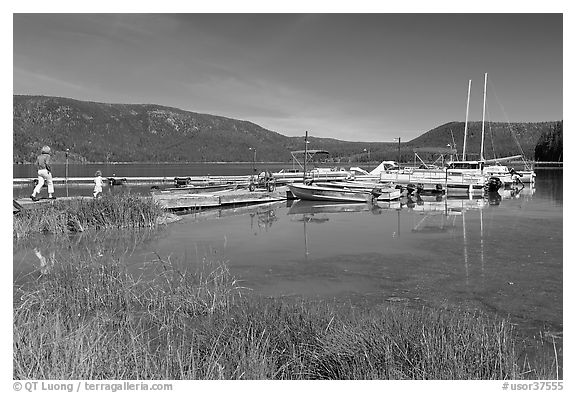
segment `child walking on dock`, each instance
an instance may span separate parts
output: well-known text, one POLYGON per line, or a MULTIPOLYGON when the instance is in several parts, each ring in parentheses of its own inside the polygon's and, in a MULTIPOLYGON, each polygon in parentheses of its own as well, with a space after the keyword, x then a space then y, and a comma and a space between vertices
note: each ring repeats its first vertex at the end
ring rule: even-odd
POLYGON ((95 184, 93 195, 94 198, 101 196, 103 184, 102 174, 100 170, 96 170, 94 182, 95 184))
POLYGON ((46 181, 48 189, 48 199, 57 199, 53 195, 54 189, 51 171, 50 160, 50 156, 51 150, 49 146, 43 146, 41 153, 37 158, 36 162, 38 177, 37 184, 32 193, 31 198, 34 202, 39 200, 36 195, 40 193, 45 181, 46 181))

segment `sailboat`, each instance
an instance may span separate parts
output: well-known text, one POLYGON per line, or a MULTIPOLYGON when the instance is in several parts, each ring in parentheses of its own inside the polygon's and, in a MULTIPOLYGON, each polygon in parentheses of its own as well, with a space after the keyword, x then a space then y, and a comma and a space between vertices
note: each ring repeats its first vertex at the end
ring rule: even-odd
POLYGON ((498 179, 503 185, 509 185, 519 183, 533 183, 536 175, 533 170, 515 171, 500 163, 524 157, 522 155, 518 155, 496 159, 485 160, 484 155, 485 118, 486 106, 486 90, 488 74, 484 73, 484 79, 483 110, 482 116, 481 145, 479 160, 475 161, 466 160, 466 145, 469 101, 471 81, 469 81, 468 96, 465 127, 464 132, 464 141, 462 157, 462 161, 455 161, 449 162, 447 167, 448 173, 452 173, 475 174, 479 173, 485 176, 492 187, 499 182, 494 179, 498 179))

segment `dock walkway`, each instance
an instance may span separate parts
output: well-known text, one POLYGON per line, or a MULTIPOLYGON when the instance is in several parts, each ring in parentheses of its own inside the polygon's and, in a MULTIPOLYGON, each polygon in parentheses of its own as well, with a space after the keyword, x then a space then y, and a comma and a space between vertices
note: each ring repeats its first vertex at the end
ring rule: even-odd
POLYGON ((164 209, 195 209, 207 207, 216 207, 228 205, 254 203, 262 203, 286 200, 288 188, 282 185, 272 192, 255 190, 251 192, 246 189, 227 190, 210 193, 187 194, 175 193, 153 193, 152 198, 160 204, 164 209))
MULTIPOLYGON (((277 188, 272 192, 258 190, 251 192, 246 189, 227 190, 209 193, 188 194, 176 193, 152 193, 151 198, 155 201, 163 208, 168 210, 185 209, 195 209, 240 204, 256 204, 286 200, 288 189, 285 185, 277 188)), ((90 196, 72 196, 70 197, 60 197, 54 200, 46 198, 41 199, 35 202, 28 198, 23 198, 15 199, 13 205, 13 213, 25 209, 32 209, 44 207, 56 201, 66 201, 88 199, 94 199, 90 196)))

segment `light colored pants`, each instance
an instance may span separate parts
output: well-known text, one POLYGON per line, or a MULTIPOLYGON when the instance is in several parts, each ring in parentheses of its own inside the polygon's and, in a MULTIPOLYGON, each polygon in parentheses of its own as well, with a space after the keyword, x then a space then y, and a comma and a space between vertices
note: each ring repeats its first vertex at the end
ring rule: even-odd
POLYGON ((54 189, 53 185, 52 176, 50 172, 46 169, 39 169, 38 172, 38 183, 34 189, 32 195, 36 196, 40 192, 42 187, 43 187, 45 181, 47 182, 48 190, 48 194, 50 195, 54 193, 54 189))

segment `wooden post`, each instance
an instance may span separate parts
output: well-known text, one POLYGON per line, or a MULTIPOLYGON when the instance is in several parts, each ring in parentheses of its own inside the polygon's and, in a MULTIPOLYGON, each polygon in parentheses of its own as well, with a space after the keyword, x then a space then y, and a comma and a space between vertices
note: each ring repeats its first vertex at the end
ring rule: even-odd
POLYGON ((66 194, 67 198, 69 196, 68 185, 68 172, 69 154, 69 149, 66 149, 65 156, 66 160, 65 173, 66 194))

